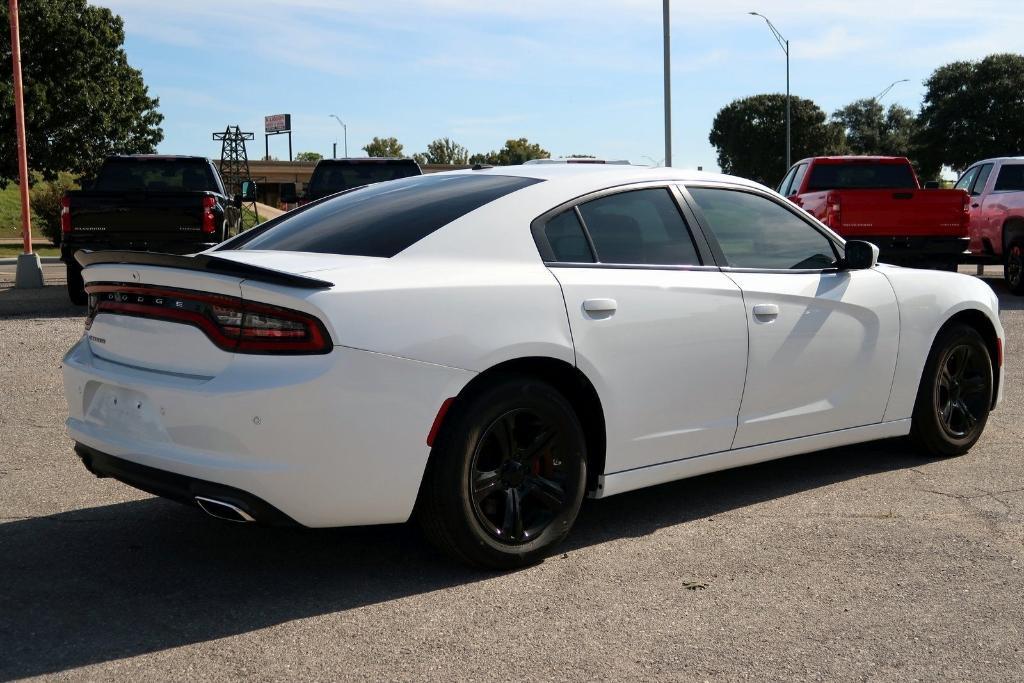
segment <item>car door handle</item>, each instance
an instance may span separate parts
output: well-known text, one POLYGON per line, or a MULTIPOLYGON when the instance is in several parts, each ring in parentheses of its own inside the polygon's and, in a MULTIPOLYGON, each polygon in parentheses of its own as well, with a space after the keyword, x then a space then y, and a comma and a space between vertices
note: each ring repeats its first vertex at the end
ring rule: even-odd
POLYGON ((978 203, 974 203, 970 206, 973 208, 977 208, 981 205, 978 203))
POLYGON ((599 313, 610 314, 617 310, 617 304, 616 300, 609 298, 596 298, 583 300, 583 310, 589 313, 599 313))
POLYGON ((761 319, 773 319, 778 317, 779 313, 779 307, 775 304, 755 304, 752 309, 754 317, 761 319))

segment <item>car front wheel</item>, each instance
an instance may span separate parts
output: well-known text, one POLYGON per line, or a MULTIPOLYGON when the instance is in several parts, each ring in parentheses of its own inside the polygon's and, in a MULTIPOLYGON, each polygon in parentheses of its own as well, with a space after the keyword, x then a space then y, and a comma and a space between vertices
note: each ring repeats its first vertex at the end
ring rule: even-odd
POLYGON ((425 475, 417 512, 418 521, 431 541, 442 550, 473 565, 499 569, 519 567, 539 561, 569 533, 582 503, 586 482, 586 447, 582 428, 570 403, 552 386, 539 380, 508 378, 459 398, 450 410, 437 441, 425 475))
POLYGON ((935 457, 946 457, 960 455, 968 451, 981 436, 991 408, 993 387, 993 369, 987 345, 977 331, 967 325, 954 325, 941 331, 934 344, 925 366, 914 410, 911 431, 912 442, 922 454, 935 457))

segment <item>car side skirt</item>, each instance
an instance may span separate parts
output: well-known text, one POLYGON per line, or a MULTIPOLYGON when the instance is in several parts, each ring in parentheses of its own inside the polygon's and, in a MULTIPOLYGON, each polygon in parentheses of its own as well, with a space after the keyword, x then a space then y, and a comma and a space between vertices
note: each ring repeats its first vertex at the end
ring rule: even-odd
POLYGON ((666 482, 693 477, 713 472, 840 446, 907 435, 910 431, 911 419, 901 419, 753 446, 703 455, 604 475, 599 479, 598 488, 591 497, 601 498, 666 482))

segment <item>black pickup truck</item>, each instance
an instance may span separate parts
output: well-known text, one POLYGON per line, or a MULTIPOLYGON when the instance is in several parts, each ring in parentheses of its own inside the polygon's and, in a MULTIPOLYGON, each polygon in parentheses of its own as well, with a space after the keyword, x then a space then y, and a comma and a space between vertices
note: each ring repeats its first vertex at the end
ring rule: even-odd
POLYGON ((301 197, 294 196, 293 191, 282 194, 282 200, 287 203, 305 204, 338 192, 369 184, 408 177, 422 175, 420 167, 412 158, 363 158, 324 159, 317 162, 305 192, 301 197))
POLYGON ((128 155, 107 157, 94 180, 82 190, 67 192, 62 199, 61 257, 67 268, 68 292, 72 302, 81 305, 86 303, 81 267, 73 257, 78 249, 101 250, 141 250, 180 254, 188 254, 203 251, 226 239, 239 230, 241 197, 229 197, 217 168, 208 158, 187 156, 128 155))

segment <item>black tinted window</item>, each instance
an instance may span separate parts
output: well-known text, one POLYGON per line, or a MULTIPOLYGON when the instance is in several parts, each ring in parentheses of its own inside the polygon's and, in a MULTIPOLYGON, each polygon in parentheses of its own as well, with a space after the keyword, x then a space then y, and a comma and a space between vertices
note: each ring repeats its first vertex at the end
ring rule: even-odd
POLYGON ((420 175, 420 171, 417 165, 411 162, 385 162, 341 163, 321 162, 316 166, 308 187, 308 194, 322 196, 343 190, 374 183, 420 175))
POLYGON ((741 268, 776 269, 822 269, 833 265, 836 257, 830 240, 788 209, 764 197, 749 193, 723 189, 689 188, 690 193, 703 212, 710 229, 720 246, 729 266, 741 268))
POLYGON ((983 191, 993 167, 993 164, 985 164, 981 166, 976 179, 972 186, 971 193, 973 195, 980 195, 983 191))
POLYGON ((580 223, 574 209, 570 209, 549 220, 545 227, 545 236, 555 261, 570 263, 593 262, 594 259, 580 223))
POLYGON ((498 198, 540 181, 536 179, 493 175, 467 175, 420 176, 368 186, 324 201, 284 219, 268 230, 238 244, 237 249, 296 251, 368 256, 391 257, 452 221, 498 198))
POLYGON ((835 164, 823 163, 814 164, 806 191, 811 192, 835 189, 917 189, 911 166, 897 163, 857 162, 835 164))
POLYGON ((1012 190, 1017 191, 1024 190, 1024 164, 1014 164, 1001 166, 994 189, 995 191, 1012 190))
POLYGON ((214 190, 216 185, 207 162, 201 159, 125 159, 109 159, 102 166, 92 189, 99 191, 199 191, 214 190))
POLYGON ((663 265, 699 265, 700 261, 688 228, 668 189, 658 188, 623 192, 596 199, 579 205, 580 211, 597 253, 597 260, 603 263, 663 265))

